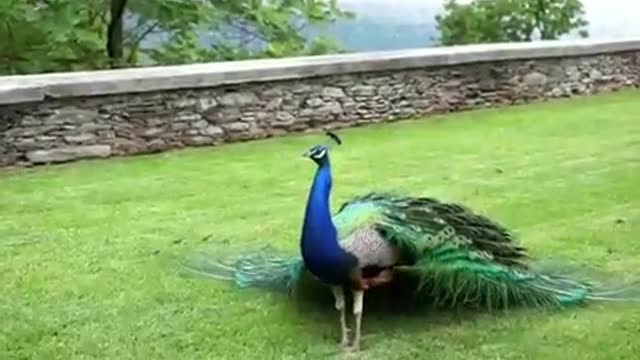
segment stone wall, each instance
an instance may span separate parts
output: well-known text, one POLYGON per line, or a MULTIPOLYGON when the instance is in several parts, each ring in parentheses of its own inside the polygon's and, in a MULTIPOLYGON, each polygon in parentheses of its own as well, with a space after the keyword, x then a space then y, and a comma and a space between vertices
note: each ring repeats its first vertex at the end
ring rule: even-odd
MULTIPOLYGON (((256 139, 324 128, 337 128, 459 110, 602 92, 640 85, 640 45, 637 49, 588 55, 488 61, 473 61, 465 63, 362 72, 344 72, 340 74, 245 82, 214 86, 107 93, 88 96, 45 96, 39 101, 18 101, 0 106, 0 166, 52 163, 88 158, 155 152, 187 146, 215 145, 227 142, 256 139)), ((19 77, 10 77, 15 85, 19 77)), ((25 88, 24 83, 14 87, 25 88)))

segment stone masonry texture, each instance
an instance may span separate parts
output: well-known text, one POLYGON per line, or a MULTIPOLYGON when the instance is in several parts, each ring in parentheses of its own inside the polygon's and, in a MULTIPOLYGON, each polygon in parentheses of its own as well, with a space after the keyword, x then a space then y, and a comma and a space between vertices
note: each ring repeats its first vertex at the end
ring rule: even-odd
POLYGON ((74 160, 156 152, 188 146, 218 145, 223 143, 270 137, 291 133, 354 126, 370 123, 405 119, 432 114, 604 92, 640 85, 640 52, 619 53, 578 57, 480 63, 387 72, 374 72, 259 83, 248 83, 234 86, 75 98, 49 99, 40 102, 0 105, 0 167, 64 162, 74 160))

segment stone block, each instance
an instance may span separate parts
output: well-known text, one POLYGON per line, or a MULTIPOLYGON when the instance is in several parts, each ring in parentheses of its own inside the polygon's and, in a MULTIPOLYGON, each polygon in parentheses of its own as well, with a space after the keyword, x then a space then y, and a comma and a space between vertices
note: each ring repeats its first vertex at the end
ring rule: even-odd
POLYGON ((53 149, 29 151, 26 155, 27 159, 32 163, 57 163, 90 158, 105 158, 111 156, 111 147, 108 145, 91 145, 87 146, 71 146, 55 148, 53 149))

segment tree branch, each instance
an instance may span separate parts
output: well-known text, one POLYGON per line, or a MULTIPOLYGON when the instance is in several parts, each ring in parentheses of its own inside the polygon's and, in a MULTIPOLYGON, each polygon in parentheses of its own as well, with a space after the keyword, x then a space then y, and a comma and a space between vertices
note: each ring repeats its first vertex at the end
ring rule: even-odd
POLYGON ((146 37, 157 29, 161 22, 157 21, 152 24, 146 29, 137 36, 135 40, 131 42, 132 46, 138 47, 138 46, 146 37))
POLYGON ((139 34, 130 44, 130 51, 127 60, 128 64, 132 62, 139 48, 140 43, 150 34, 157 29, 161 22, 156 21, 139 34))

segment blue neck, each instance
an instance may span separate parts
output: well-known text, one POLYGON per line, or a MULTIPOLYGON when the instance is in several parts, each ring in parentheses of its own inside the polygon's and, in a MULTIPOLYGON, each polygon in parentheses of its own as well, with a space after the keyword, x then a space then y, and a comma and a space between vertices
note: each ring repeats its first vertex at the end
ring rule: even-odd
POLYGON ((330 165, 327 158, 318 167, 310 190, 306 206, 305 215, 302 231, 301 244, 302 256, 310 270, 318 276, 322 277, 322 273, 326 273, 332 266, 335 270, 335 264, 343 262, 344 252, 339 245, 336 229, 332 221, 329 204, 329 200, 332 182, 330 165))

